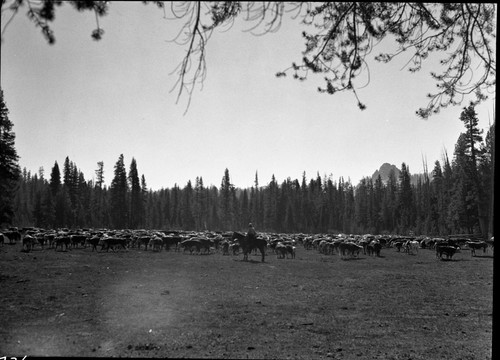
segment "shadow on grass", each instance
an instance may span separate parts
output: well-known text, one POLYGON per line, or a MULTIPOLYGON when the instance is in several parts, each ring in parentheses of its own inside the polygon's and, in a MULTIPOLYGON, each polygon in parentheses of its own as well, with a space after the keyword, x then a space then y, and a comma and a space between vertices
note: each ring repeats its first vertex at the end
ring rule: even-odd
POLYGON ((251 259, 247 260, 239 259, 233 259, 233 261, 245 263, 260 264, 266 263, 264 262, 266 261, 262 262, 261 260, 255 260, 251 259))
POLYGON ((473 258, 489 258, 493 259, 494 257, 494 255, 476 255, 474 256, 470 256, 473 258))
POLYGON ((341 260, 346 261, 361 260, 365 260, 365 258, 357 257, 351 257, 347 258, 341 258, 341 260))

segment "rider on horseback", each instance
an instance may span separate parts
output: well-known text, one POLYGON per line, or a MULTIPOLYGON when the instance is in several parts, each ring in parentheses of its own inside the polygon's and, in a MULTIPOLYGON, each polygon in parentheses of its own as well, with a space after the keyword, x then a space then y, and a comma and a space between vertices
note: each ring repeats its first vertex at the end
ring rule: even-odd
POLYGON ((250 240, 256 240, 257 236, 256 232, 252 224, 253 223, 249 223, 249 229, 247 233, 247 238, 250 240))

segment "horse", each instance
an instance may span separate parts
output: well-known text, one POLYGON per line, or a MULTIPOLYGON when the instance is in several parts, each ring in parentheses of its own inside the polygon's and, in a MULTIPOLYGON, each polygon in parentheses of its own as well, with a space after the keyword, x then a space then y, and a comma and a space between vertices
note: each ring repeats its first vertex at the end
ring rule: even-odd
POLYGON ((247 238, 249 237, 238 232, 233 232, 232 240, 237 240, 241 247, 244 255, 243 260, 248 262, 248 255, 253 249, 258 248, 260 251, 262 256, 261 261, 264 262, 265 256, 265 249, 267 246, 267 241, 263 239, 255 238, 247 238))

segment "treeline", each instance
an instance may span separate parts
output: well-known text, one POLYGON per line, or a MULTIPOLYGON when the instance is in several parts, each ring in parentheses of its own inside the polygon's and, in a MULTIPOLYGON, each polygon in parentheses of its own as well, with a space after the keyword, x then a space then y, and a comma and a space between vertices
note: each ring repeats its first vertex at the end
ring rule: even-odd
POLYGON ((464 109, 461 118, 467 130, 459 136, 451 162, 445 152, 441 161, 435 161, 432 171, 425 170, 416 183, 411 183, 410 167, 403 163, 398 178, 392 170, 388 180, 364 178, 356 186, 342 178, 336 180, 325 176, 307 180, 305 172, 300 180, 287 179, 278 184, 273 174, 270 182, 260 187, 257 173, 253 187, 244 189, 236 188, 231 182, 229 170, 225 170, 220 186, 204 186, 202 177, 197 177, 194 184, 189 180, 185 186, 152 191, 148 189, 144 175, 139 177, 136 161, 133 157, 127 172, 122 154, 115 165, 113 178, 109 188, 104 183, 103 163, 99 161, 94 180, 86 180, 76 165, 67 156, 61 171, 56 161, 47 180, 42 168, 36 175, 23 170, 14 202, 13 225, 53 228, 132 228, 199 230, 228 230, 245 229, 248 222, 254 223, 258 231, 319 233, 389 233, 442 236, 463 233, 479 233, 491 237, 493 221, 494 124, 482 139, 473 105, 464 109))

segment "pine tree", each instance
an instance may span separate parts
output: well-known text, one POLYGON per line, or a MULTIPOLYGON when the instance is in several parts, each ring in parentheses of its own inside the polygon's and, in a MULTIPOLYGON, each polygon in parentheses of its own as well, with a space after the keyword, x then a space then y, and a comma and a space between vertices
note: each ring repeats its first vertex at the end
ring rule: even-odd
POLYGON ((409 169, 403 161, 400 174, 399 181, 398 203, 399 223, 399 232, 402 233, 407 232, 411 230, 413 226, 413 205, 414 207, 413 198, 413 193, 411 183, 411 178, 409 169))
POLYGON ((234 185, 230 181, 229 171, 226 167, 221 183, 220 192, 220 217, 224 230, 228 230, 234 228, 234 226, 233 197, 234 185))
POLYGON ((471 103, 468 107, 464 108, 460 116, 460 120, 464 123, 466 130, 465 134, 464 134, 466 146, 464 155, 468 158, 467 172, 473 185, 473 189, 470 195, 474 197, 474 199, 478 216, 479 230, 486 237, 488 230, 487 224, 488 218, 488 200, 486 196, 485 190, 481 185, 481 181, 478 170, 478 162, 484 153, 479 147, 479 145, 482 141, 482 133, 483 131, 478 128, 479 124, 479 120, 475 111, 475 104, 471 103))
POLYGON ((20 168, 18 164, 19 157, 15 148, 15 134, 12 130, 13 124, 8 117, 9 111, 4 100, 3 90, 0 88, 0 227, 3 225, 10 225, 14 216, 14 199, 18 186, 18 182, 20 178, 20 168))
POLYGON ((142 191, 135 158, 132 159, 130 166, 128 175, 128 179, 130 186, 130 196, 129 219, 130 219, 129 226, 131 229, 135 229, 142 224, 143 220, 143 204, 142 191))
POLYGON ((57 194, 60 190, 61 186, 61 176, 59 168, 57 161, 56 161, 53 167, 51 172, 50 183, 50 187, 53 196, 56 196, 57 194))
POLYGON ((121 154, 114 168, 114 177, 111 184, 110 191, 110 214, 113 227, 117 229, 125 228, 128 223, 128 206, 127 195, 128 191, 127 176, 125 167, 123 154, 121 154))

